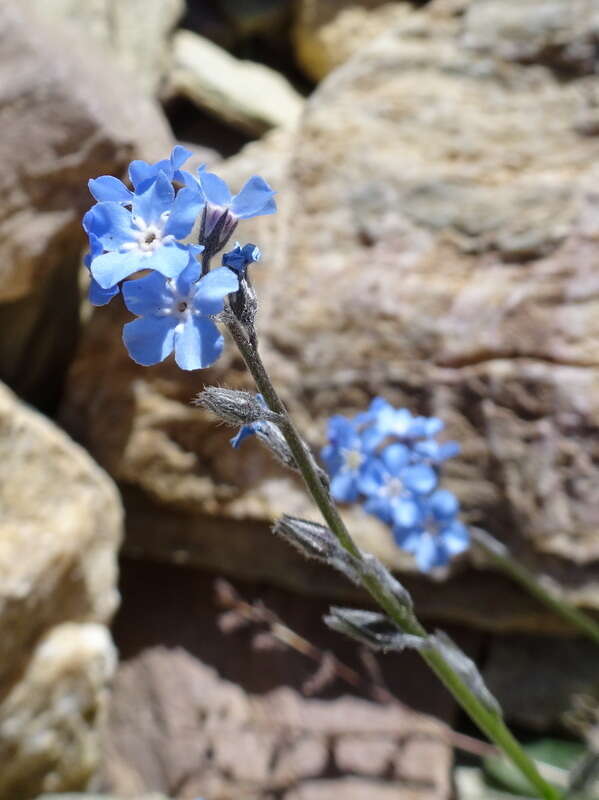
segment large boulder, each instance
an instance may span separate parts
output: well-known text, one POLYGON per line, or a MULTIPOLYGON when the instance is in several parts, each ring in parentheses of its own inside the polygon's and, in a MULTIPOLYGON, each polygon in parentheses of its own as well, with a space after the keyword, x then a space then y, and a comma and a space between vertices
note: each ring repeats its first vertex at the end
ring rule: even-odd
POLYGON ((64 368, 73 351, 77 331, 79 295, 77 278, 84 239, 79 222, 91 200, 86 185, 88 178, 106 172, 121 174, 131 157, 158 158, 172 145, 169 129, 159 109, 115 68, 104 53, 76 32, 36 17, 26 3, 3 3, 0 8, 0 102, 2 118, 0 197, 0 350, 0 377, 26 396, 48 406, 55 402, 64 368))
POLYGON ((97 724, 116 659, 106 625, 119 601, 116 586, 116 554, 122 534, 122 509, 114 484, 82 449, 44 417, 22 405, 10 391, 0 386, 0 717, 0 799, 7 800, 25 799, 43 790, 58 790, 82 787, 98 763, 97 724))
MULTIPOLYGON (((510 62, 505 55, 466 47, 469 16, 418 11, 332 74, 311 97, 295 137, 280 135, 251 147, 221 170, 236 187, 246 175, 259 170, 279 189, 280 215, 255 221, 237 234, 261 245, 266 259, 254 271, 262 303, 259 328, 264 358, 279 389, 313 446, 322 445, 326 417, 336 412, 355 413, 376 393, 418 412, 439 414, 464 450, 447 468, 448 484, 461 498, 467 518, 487 526, 534 568, 551 573, 575 602, 599 609, 598 471, 595 433, 599 422, 599 314, 597 290, 599 211, 596 192, 599 139, 589 135, 595 77, 565 78, 559 67, 510 62)), ((266 524, 282 512, 315 515, 297 479, 273 465, 258 443, 249 439, 240 453, 228 449, 228 432, 187 403, 202 384, 250 385, 232 346, 213 370, 184 375, 170 363, 147 370, 131 364, 120 342, 120 327, 126 316, 116 305, 93 319, 72 372, 62 419, 125 487, 130 511, 129 545, 132 552, 179 558, 236 573, 335 593, 340 585, 289 556, 281 569, 282 549, 269 542, 266 524)), ((496 627, 539 627, 552 619, 504 580, 470 570, 431 590, 426 579, 409 580, 423 612, 496 627)), ((358 542, 400 569, 407 561, 395 548, 388 531, 358 509, 346 513, 358 542)))
POLYGON ((170 36, 175 26, 183 14, 185 7, 185 0, 128 0, 124 2, 116 0, 29 0, 35 10, 49 19, 69 23, 82 39, 100 44, 105 49, 106 57, 116 61, 129 75, 129 79, 149 94, 157 93, 169 67, 170 57, 170 36))

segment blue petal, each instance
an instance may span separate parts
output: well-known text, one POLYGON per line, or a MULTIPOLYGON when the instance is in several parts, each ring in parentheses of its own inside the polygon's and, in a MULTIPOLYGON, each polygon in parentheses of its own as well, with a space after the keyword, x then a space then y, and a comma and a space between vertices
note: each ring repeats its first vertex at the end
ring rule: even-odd
POLYGON ((231 193, 226 183, 218 176, 213 173, 207 172, 204 167, 200 167, 198 171, 199 181, 201 187, 207 201, 214 205, 228 207, 231 201, 231 193))
POLYGON ((183 325, 177 328, 175 336, 175 359, 180 368, 186 370, 194 370, 209 367, 218 359, 222 352, 224 345, 224 340, 215 324, 209 319, 190 315, 183 325))
POLYGON ((122 245, 134 241, 137 230, 133 226, 130 212, 117 202, 102 202, 95 205, 84 217, 84 224, 97 235, 104 249, 111 251, 119 249, 122 245))
POLYGON ((405 445, 398 443, 387 446, 382 452, 381 455, 382 460, 389 470, 394 475, 398 475, 399 471, 406 467, 410 460, 410 451, 405 445))
POLYGON ((354 446, 359 446, 360 442, 353 424, 349 419, 341 415, 335 415, 328 420, 328 438, 331 443, 338 447, 344 447, 350 449, 354 446))
POLYGON ((213 315, 219 313, 223 310, 224 300, 227 295, 238 290, 239 286, 237 275, 229 269, 225 267, 220 267, 210 272, 199 280, 196 292, 193 298, 193 304, 194 308, 204 315, 213 315))
POLYGON ((190 233, 196 220, 199 215, 204 204, 202 195, 198 188, 194 189, 185 187, 179 190, 177 194, 169 217, 165 229, 165 234, 171 234, 178 239, 183 239, 190 233))
POLYGON ((407 498, 395 498, 391 504, 393 520, 394 525, 401 529, 409 529, 421 523, 422 519, 422 512, 419 506, 413 499, 407 498))
POLYGON ((92 262, 90 268, 92 275, 103 289, 108 289, 114 286, 125 278, 144 268, 145 259, 135 252, 120 253, 114 252, 109 252, 95 258, 92 262))
POLYGON ((256 430, 255 425, 256 427, 257 423, 253 423, 248 425, 243 425, 238 432, 234 437, 229 440, 233 448, 237 449, 244 440, 249 437, 255 434, 256 430))
POLYGON ((388 476, 387 472, 382 463, 376 460, 373 460, 366 463, 358 478, 358 484, 360 492, 365 495, 378 495, 381 489, 386 483, 388 476))
POLYGON ((453 518, 459 509, 459 504, 454 494, 447 490, 443 489, 439 489, 433 493, 429 499, 429 505, 431 512, 436 519, 440 520, 453 518))
POLYGON ((364 510, 368 513, 379 518, 388 525, 392 524, 393 517, 391 505, 387 497, 374 496, 368 498, 363 505, 364 510))
POLYGON ((128 310, 138 316, 146 316, 159 315, 163 310, 172 306, 173 302, 173 293, 168 288, 167 281, 160 273, 152 272, 146 276, 127 282, 122 286, 123 299, 128 310))
POLYGON ((90 251, 86 259, 90 259, 83 262, 89 267, 91 263, 97 256, 102 254, 104 250, 103 246, 98 238, 93 232, 89 232, 88 236, 90 251))
POLYGON ((88 181, 88 186, 91 193, 97 201, 112 201, 120 203, 131 203, 133 194, 120 180, 113 176, 105 175, 88 181))
MULTIPOLYGON (((195 292, 194 284, 198 283, 201 273, 201 265, 197 260, 194 253, 190 252, 189 260, 185 268, 176 279, 176 289, 179 294, 184 297, 188 297, 195 292)), ((192 250, 197 248, 189 248, 192 250)))
POLYGON ((133 218, 141 218, 146 224, 155 223, 159 221, 162 214, 169 212, 173 204, 174 198, 174 190, 172 184, 164 173, 160 172, 155 180, 143 193, 135 195, 133 199, 133 218))
POLYGON ((172 351, 174 346, 175 330, 177 320, 169 315, 164 317, 142 317, 124 325, 123 332, 123 340, 130 356, 135 362, 144 366, 151 366, 164 360, 172 351))
POLYGON ((415 551, 413 551, 417 565, 422 572, 427 572, 437 566, 441 566, 448 562, 448 557, 440 547, 434 536, 427 532, 421 535, 420 541, 415 551))
POLYGON ((248 264, 259 261, 261 257, 260 249, 255 245, 251 244, 247 244, 242 247, 237 242, 235 248, 231 251, 223 255, 222 260, 223 265, 241 272, 244 271, 248 264))
POLYGON ((170 157, 170 162, 174 170, 179 169, 193 154, 191 151, 180 145, 176 145, 171 152, 170 157))
POLYGON ((157 174, 157 171, 155 166, 141 160, 135 160, 130 163, 128 172, 130 180, 136 191, 143 191, 148 188, 150 184, 155 178, 157 174))
POLYGON ((107 289, 102 288, 96 280, 92 278, 88 290, 88 298, 90 303, 95 306, 100 307, 106 305, 119 291, 119 286, 114 286, 107 289))
POLYGON ((143 256, 141 262, 142 268, 153 269, 168 277, 174 278, 178 277, 188 264, 189 260, 189 248, 174 242, 164 244, 148 256, 143 256))
POLYGON ((356 476, 355 472, 347 470, 341 470, 332 479, 330 487, 331 494, 334 499, 340 502, 355 502, 358 496, 358 491, 356 483, 356 476))
POLYGON ((270 214, 275 213, 277 209, 273 197, 275 193, 264 179, 258 176, 252 176, 246 183, 241 190, 233 199, 232 206, 232 210, 235 215, 240 218, 247 218, 259 215, 270 214))
POLYGON ((443 528, 441 535, 442 540, 445 547, 450 555, 456 555, 462 552, 468 548, 470 544, 470 537, 469 532, 465 525, 458 521, 454 521, 449 525, 443 528))
POLYGON ((437 484, 437 475, 433 469, 427 465, 414 465, 403 469, 401 475, 401 479, 405 487, 411 491, 420 494, 427 494, 434 489, 437 484))

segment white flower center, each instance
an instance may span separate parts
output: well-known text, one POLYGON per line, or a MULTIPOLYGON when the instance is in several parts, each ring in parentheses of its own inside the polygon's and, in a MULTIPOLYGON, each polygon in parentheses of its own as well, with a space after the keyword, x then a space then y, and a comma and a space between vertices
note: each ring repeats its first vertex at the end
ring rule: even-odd
POLYGON ((384 494, 389 497, 398 497, 404 494, 405 488, 402 481, 397 477, 395 476, 390 478, 387 482, 384 487, 384 494))
POLYGON ((358 450, 342 449, 342 456, 344 460, 343 468, 349 471, 355 471, 360 467, 364 459, 364 455, 358 450))
POLYGON ((133 234, 134 239, 124 245, 123 249, 129 251, 137 250, 142 256, 150 256, 161 246, 174 240, 173 234, 164 235, 164 229, 171 213, 167 211, 163 213, 157 222, 148 223, 139 216, 132 216, 133 225, 139 230, 133 234))

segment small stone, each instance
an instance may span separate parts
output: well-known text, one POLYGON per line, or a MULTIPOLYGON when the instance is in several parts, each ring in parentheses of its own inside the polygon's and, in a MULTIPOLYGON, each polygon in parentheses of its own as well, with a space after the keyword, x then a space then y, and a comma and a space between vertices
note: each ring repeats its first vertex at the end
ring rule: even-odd
POLYGON ((251 135, 259 135, 274 127, 294 127, 303 108, 303 98, 282 75, 262 64, 238 60, 212 42, 190 31, 181 30, 174 36, 173 51, 173 66, 170 76, 169 94, 183 96, 202 108, 251 135))

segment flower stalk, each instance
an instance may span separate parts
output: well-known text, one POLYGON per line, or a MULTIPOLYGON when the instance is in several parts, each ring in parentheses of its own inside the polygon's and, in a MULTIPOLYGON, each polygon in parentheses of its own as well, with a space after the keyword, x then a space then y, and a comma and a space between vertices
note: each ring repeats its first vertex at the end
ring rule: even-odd
POLYGON ((486 531, 475 527, 470 527, 472 539, 489 560, 500 570, 529 592, 533 596, 580 631, 584 635, 599 645, 599 625, 589 616, 581 611, 558 594, 556 590, 544 585, 542 579, 516 561, 504 544, 496 539, 486 531))
MULTIPOLYGON (((344 549, 359 562, 363 561, 362 553, 355 543, 320 477, 312 455, 305 445, 271 381, 257 350, 249 340, 239 320, 231 313, 224 312, 223 319, 253 378, 268 407, 281 416, 280 428, 293 455, 306 486, 328 526, 344 549)), ((535 764, 524 751, 508 729, 498 713, 486 707, 439 651, 423 647, 419 652, 424 660, 481 730, 509 757, 544 800, 560 800, 557 791, 542 778, 535 764)), ((388 593, 376 575, 366 569, 362 584, 377 603, 404 633, 425 639, 428 633, 410 608, 388 593)))

